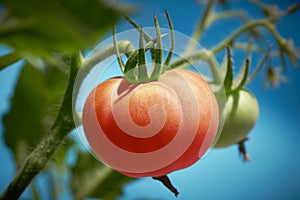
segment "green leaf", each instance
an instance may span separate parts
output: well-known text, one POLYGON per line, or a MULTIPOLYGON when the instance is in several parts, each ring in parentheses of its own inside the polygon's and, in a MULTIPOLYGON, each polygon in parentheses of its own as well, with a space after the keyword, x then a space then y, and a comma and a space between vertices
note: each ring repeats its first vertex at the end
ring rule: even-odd
POLYGON ((21 59, 21 58, 17 53, 13 52, 7 54, 6 55, 0 56, 0 71, 10 65, 13 64, 21 59))
POLYGON ((49 185, 48 183, 48 185, 53 199, 58 199, 62 192, 70 188, 65 184, 66 180, 66 174, 69 174, 70 169, 69 168, 69 164, 67 161, 67 157, 70 156, 69 152, 74 149, 74 141, 69 138, 66 138, 60 148, 56 151, 54 156, 52 158, 50 166, 49 164, 47 170, 49 171, 51 180, 49 185))
POLYGON ((73 53, 81 49, 86 48, 98 41, 115 22, 130 10, 116 5, 109 4, 103 0, 78 0, 74 1, 64 0, 53 0, 49 1, 41 0, 3 0, 6 15, 0 19, 0 42, 16 49, 39 56, 49 56, 53 52, 58 52, 73 53))
POLYGON ((74 199, 82 199, 87 197, 96 198, 100 198, 104 200, 109 200, 116 199, 122 192, 122 186, 133 179, 119 173, 108 167, 107 167, 102 164, 89 154, 81 152, 78 155, 78 161, 76 165, 72 168, 72 172, 73 176, 71 179, 71 188, 74 194, 74 199))
POLYGON ((44 135, 46 124, 54 122, 54 117, 58 111, 55 106, 59 104, 65 90, 67 79, 67 75, 56 68, 51 66, 46 67, 43 72, 27 64, 22 70, 18 83, 16 87, 14 96, 11 101, 11 109, 9 113, 4 116, 3 120, 5 128, 5 141, 8 146, 13 152, 18 165, 22 163, 30 150, 34 148, 44 135))
POLYGON ((75 142, 71 139, 70 138, 66 138, 61 146, 55 153, 54 158, 50 161, 52 161, 52 165, 53 163, 58 170, 59 170, 67 166, 66 163, 67 156, 70 149, 74 146, 75 142))

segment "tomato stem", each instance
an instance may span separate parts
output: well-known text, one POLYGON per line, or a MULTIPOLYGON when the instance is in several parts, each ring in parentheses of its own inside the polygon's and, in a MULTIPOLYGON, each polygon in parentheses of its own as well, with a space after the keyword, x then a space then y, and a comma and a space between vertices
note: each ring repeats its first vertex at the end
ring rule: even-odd
POLYGON ((193 35, 192 34, 192 39, 189 43, 186 49, 186 53, 190 53, 191 52, 195 49, 196 45, 195 40, 197 43, 200 39, 202 35, 202 34, 211 18, 212 14, 213 5, 214 5, 216 0, 211 0, 209 1, 208 1, 207 5, 206 5, 204 13, 193 35))
POLYGON ((172 192, 173 192, 176 197, 177 197, 179 193, 177 189, 175 188, 171 182, 171 181, 167 175, 162 175, 164 176, 155 177, 151 177, 155 180, 158 180, 159 181, 164 185, 172 192))
POLYGON ((249 140, 249 138, 246 138, 242 140, 243 141, 238 142, 238 146, 239 152, 243 157, 243 161, 249 161, 251 160, 249 155, 246 150, 245 141, 249 140))
MULTIPOLYGON (((279 46, 283 46, 283 39, 280 34, 276 31, 275 27, 267 20, 265 19, 261 19, 263 20, 250 21, 246 23, 242 26, 234 31, 232 34, 222 41, 217 45, 211 49, 211 53, 215 55, 216 54, 223 50, 227 45, 232 44, 234 40, 235 40, 241 35, 245 32, 250 31, 257 27, 261 26, 267 29, 273 36, 276 40, 279 46)), ((192 57, 197 58, 193 60, 193 62, 197 62, 203 58, 203 50, 200 50, 196 52, 191 52, 187 54, 186 54, 185 58, 179 58, 171 63, 173 69, 174 68, 182 68, 185 66, 192 64, 188 59, 192 57)), ((297 53, 296 55, 298 57, 300 57, 297 53)))

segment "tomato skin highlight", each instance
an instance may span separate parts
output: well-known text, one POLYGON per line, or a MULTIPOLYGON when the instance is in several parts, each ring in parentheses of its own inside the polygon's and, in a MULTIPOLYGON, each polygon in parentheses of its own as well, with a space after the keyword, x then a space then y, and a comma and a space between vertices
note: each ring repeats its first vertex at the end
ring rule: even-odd
POLYGON ((259 107, 258 102, 256 98, 250 91, 245 89, 242 89, 230 95, 227 97, 226 106, 225 104, 226 113, 224 125, 221 133, 217 142, 213 148, 221 148, 233 145, 238 143, 246 139, 251 130, 254 126, 257 120, 259 113, 259 107))
POLYGON ((83 127, 88 141, 93 152, 105 163, 114 169, 128 176, 134 177, 161 176, 177 170, 185 168, 191 165, 201 158, 213 142, 218 129, 219 117, 218 105, 214 95, 207 83, 199 74, 186 70, 171 70, 160 76, 160 80, 138 84, 131 84, 123 78, 115 78, 105 81, 97 86, 90 94, 86 101, 83 112, 83 127))

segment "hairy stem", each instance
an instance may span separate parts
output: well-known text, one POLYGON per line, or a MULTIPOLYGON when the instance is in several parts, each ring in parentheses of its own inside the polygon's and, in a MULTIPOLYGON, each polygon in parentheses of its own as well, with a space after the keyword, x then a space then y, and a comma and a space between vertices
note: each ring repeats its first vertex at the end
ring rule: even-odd
POLYGON ((215 0, 209 0, 204 12, 203 16, 200 21, 192 37, 193 40, 189 43, 187 47, 186 52, 190 52, 194 50, 195 46, 195 41, 199 41, 201 37, 204 30, 205 30, 206 26, 208 23, 212 12, 213 6, 215 2, 215 0))
POLYGON ((182 57, 175 60, 170 64, 171 68, 184 68, 184 67, 200 61, 200 60, 207 61, 207 59, 212 56, 209 56, 214 55, 218 53, 230 44, 242 34, 256 27, 262 26, 264 27, 273 35, 277 42, 282 43, 282 39, 278 32, 277 32, 275 28, 269 21, 265 20, 260 20, 256 21, 251 21, 245 24, 232 33, 231 35, 222 41, 216 46, 214 47, 209 51, 204 50, 200 50, 196 52, 192 52, 188 53, 182 57), (208 51, 210 55, 207 54, 208 51))
POLYGON ((218 20, 229 18, 238 18, 242 20, 244 22, 250 21, 249 20, 249 19, 245 13, 241 11, 237 10, 232 10, 228 11, 223 11, 225 12, 216 13, 213 15, 212 16, 211 23, 218 20))
POLYGON ((66 137, 75 127, 73 119, 72 110, 72 98, 73 88, 76 76, 80 65, 82 61, 81 54, 72 56, 71 63, 69 79, 66 91, 57 117, 52 126, 48 131, 47 135, 37 146, 30 154, 26 159, 22 166, 17 172, 15 176, 0 198, 1 200, 6 199, 12 200, 14 199, 18 199, 22 193, 38 173, 42 171, 45 167, 50 159, 63 142, 66 137))
POLYGON ((280 44, 282 40, 282 39, 278 32, 276 30, 274 26, 269 21, 265 20, 259 20, 257 21, 251 21, 245 24, 241 27, 239 28, 228 37, 224 40, 220 42, 217 46, 213 47, 212 50, 213 54, 215 54, 219 52, 226 46, 230 44, 242 34, 247 31, 259 26, 264 26, 274 37, 280 44))
POLYGON ((250 57, 250 54, 251 52, 264 53, 265 53, 265 49, 263 49, 263 48, 253 44, 250 45, 250 48, 249 46, 249 42, 247 43, 240 42, 236 42, 232 45, 232 49, 238 49, 245 50, 247 51, 247 55, 246 58, 250 57), (248 53, 249 51, 250 53, 248 53))
MULTIPOLYGON (((91 57, 86 59, 85 60, 82 67, 81 68, 88 73, 89 73, 92 68, 98 63, 111 56, 115 54, 116 54, 115 48, 114 45, 112 45, 98 52, 91 57)), ((133 46, 130 41, 126 40, 122 40, 122 41, 117 42, 118 48, 121 54, 122 53, 126 53, 124 54, 131 53, 135 50, 133 47, 133 46)))
POLYGON ((116 32, 116 26, 114 26, 113 29, 113 41, 115 49, 115 51, 117 58, 118 63, 122 72, 124 72, 125 68, 125 66, 122 59, 120 55, 119 48, 117 43, 116 32))

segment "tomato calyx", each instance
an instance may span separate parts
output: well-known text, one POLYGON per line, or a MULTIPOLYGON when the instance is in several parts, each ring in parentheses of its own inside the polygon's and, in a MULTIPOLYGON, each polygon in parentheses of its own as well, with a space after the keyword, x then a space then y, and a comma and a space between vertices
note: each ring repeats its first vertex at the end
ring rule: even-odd
POLYGON ((154 14, 154 21, 156 32, 156 38, 152 39, 147 33, 143 31, 142 27, 141 27, 136 24, 128 17, 125 18, 138 30, 140 35, 139 40, 139 49, 126 53, 127 59, 125 65, 122 59, 118 48, 116 34, 116 27, 113 28, 113 37, 115 50, 117 57, 118 63, 127 81, 133 84, 142 83, 152 81, 157 81, 160 75, 164 73, 168 68, 171 58, 173 54, 174 46, 174 31, 172 23, 169 15, 167 11, 165 11, 168 22, 169 27, 171 31, 171 46, 166 59, 163 63, 163 51, 162 38, 168 34, 161 34, 159 24, 156 16, 154 14), (146 58, 146 52, 150 50, 152 62, 149 72, 147 67, 146 58), (148 43, 144 44, 145 40, 148 43))
POLYGON ((230 48, 228 46, 226 47, 227 51, 227 62, 225 68, 225 72, 223 84, 226 92, 226 96, 227 96, 233 93, 237 92, 242 89, 245 89, 245 86, 251 82, 258 74, 261 70, 265 63, 268 59, 271 49, 270 45, 269 48, 261 60, 258 64, 255 70, 251 75, 249 74, 250 66, 250 59, 247 57, 243 66, 237 75, 235 79, 233 73, 233 60, 230 48))
POLYGON ((238 77, 234 79, 233 72, 233 66, 231 50, 227 46, 227 63, 226 72, 224 80, 224 87, 226 92, 226 96, 239 91, 239 90, 243 89, 248 82, 248 76, 249 70, 250 60, 247 58, 244 65, 237 76, 238 77))
POLYGON ((259 110, 257 101, 254 95, 244 87, 253 80, 261 69, 268 57, 270 51, 267 52, 261 61, 258 65, 255 71, 250 75, 249 74, 250 59, 246 58, 244 65, 238 74, 235 79, 233 72, 233 66, 232 55, 229 47, 227 47, 227 62, 225 68, 223 71, 223 82, 226 94, 226 106, 227 110, 225 122, 221 135, 218 141, 215 146, 215 148, 220 148, 232 145, 237 143, 239 153, 242 157, 243 161, 250 161, 250 157, 246 150, 245 142, 249 139, 247 136, 250 132, 256 122, 258 115, 259 110))

